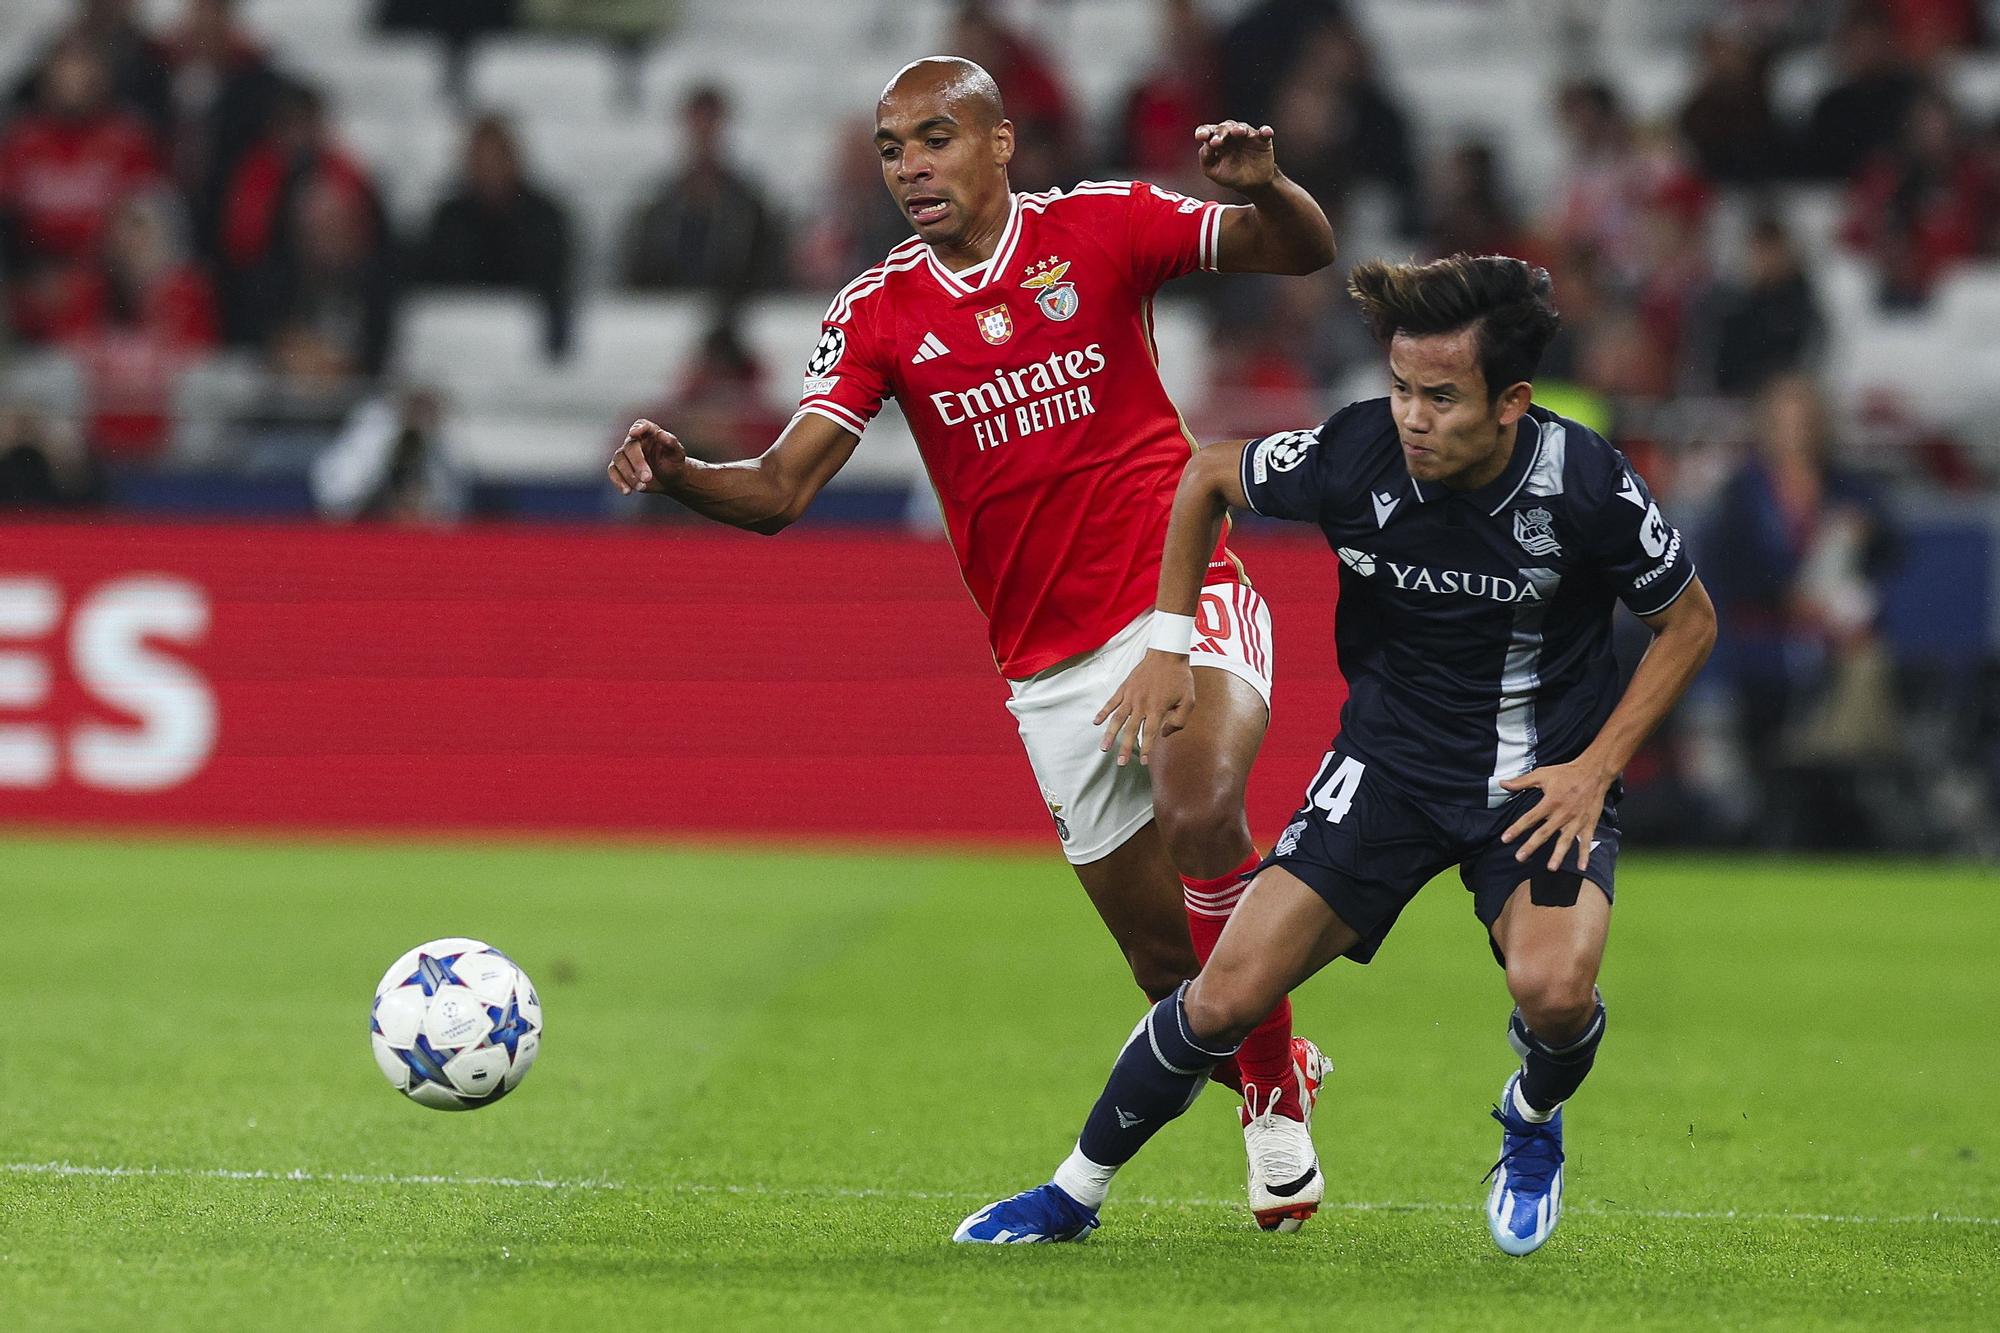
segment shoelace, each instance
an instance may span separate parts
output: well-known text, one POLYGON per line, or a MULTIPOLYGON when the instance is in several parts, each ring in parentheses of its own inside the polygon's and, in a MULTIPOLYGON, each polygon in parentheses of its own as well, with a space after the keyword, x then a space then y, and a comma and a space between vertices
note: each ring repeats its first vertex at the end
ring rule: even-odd
POLYGON ((1498 1106, 1493 1106, 1490 1113, 1495 1120, 1501 1123, 1509 1138, 1517 1141, 1507 1147, 1482 1179, 1482 1183, 1492 1179, 1504 1165, 1517 1161, 1531 1183, 1546 1183, 1563 1159, 1562 1151, 1550 1127, 1554 1121, 1537 1124, 1529 1121, 1525 1132, 1515 1129, 1498 1106))
POLYGON ((1281 1119, 1291 1124, 1288 1117, 1279 1117, 1277 1109, 1283 1090, 1279 1086, 1268 1089, 1269 1097, 1259 1106, 1259 1098, 1268 1090, 1246 1082, 1243 1090, 1253 1116, 1245 1128, 1252 1155, 1261 1160, 1267 1175, 1279 1181, 1288 1181, 1304 1173, 1310 1163, 1294 1151, 1296 1146, 1291 1135, 1278 1124, 1281 1119))
POLYGON ((1044 1187, 1033 1187, 1016 1194, 1009 1202, 1022 1203, 1034 1200, 1068 1219, 1072 1209, 1063 1201, 1066 1196, 1056 1196, 1041 1193, 1044 1187))

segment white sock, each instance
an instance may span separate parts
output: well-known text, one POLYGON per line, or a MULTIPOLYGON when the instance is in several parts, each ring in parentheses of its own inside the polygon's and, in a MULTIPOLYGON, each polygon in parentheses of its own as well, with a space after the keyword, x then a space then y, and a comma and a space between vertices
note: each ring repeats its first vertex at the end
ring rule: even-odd
POLYGON ((1115 1166, 1102 1166, 1085 1157, 1079 1147, 1058 1167, 1052 1181, 1074 1200, 1093 1210, 1101 1208, 1108 1195, 1110 1184, 1119 1168, 1115 1166))
POLYGON ((1519 1116, 1531 1123, 1545 1123, 1552 1119, 1560 1105, 1545 1112, 1537 1110, 1526 1101, 1522 1093, 1520 1081, 1516 1080, 1512 1087, 1511 1099, 1514 1109, 1519 1116))

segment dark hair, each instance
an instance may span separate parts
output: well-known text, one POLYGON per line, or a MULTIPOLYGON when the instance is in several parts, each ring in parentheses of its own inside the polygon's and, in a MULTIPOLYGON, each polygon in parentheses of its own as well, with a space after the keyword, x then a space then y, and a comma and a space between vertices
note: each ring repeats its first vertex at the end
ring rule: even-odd
POLYGON ((1399 332, 1419 337, 1450 333, 1477 325, 1478 358, 1490 403, 1509 385, 1532 380, 1541 357, 1560 325, 1560 317, 1551 303, 1552 283, 1546 270, 1507 256, 1471 256, 1461 253, 1427 263, 1364 262, 1353 269, 1347 286, 1376 338, 1386 346, 1399 332))

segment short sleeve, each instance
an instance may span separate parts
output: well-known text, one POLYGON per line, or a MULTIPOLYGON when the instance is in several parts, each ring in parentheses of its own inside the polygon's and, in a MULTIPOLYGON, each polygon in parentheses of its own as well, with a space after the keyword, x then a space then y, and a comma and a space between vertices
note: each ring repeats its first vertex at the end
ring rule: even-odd
POLYGON ((844 293, 829 307, 818 339, 806 363, 799 411, 826 417, 860 437, 891 391, 866 314, 844 293))
POLYGON ((1609 496, 1596 509, 1591 553, 1622 602, 1636 615, 1649 616, 1667 608, 1686 590, 1695 576, 1694 560, 1682 533, 1667 521, 1641 477, 1622 456, 1617 456, 1618 473, 1609 496))
POLYGON ((1213 271, 1218 265, 1219 233, 1224 205, 1189 197, 1142 182, 1131 184, 1128 209, 1128 242, 1133 278, 1142 291, 1150 293, 1168 281, 1199 269, 1213 271))
POLYGON ((1261 516, 1319 522, 1326 497, 1327 460, 1330 421, 1318 428, 1280 432, 1249 441, 1241 458, 1241 483, 1251 508, 1261 516))

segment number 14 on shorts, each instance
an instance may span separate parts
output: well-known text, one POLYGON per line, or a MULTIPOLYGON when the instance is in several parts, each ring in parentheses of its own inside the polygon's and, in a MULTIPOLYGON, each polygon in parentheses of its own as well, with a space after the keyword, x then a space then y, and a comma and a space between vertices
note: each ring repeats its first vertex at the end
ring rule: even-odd
POLYGON ((1323 813, 1329 823, 1339 824, 1350 809, 1365 771, 1365 765, 1358 759, 1329 751, 1308 790, 1308 803, 1323 813))

